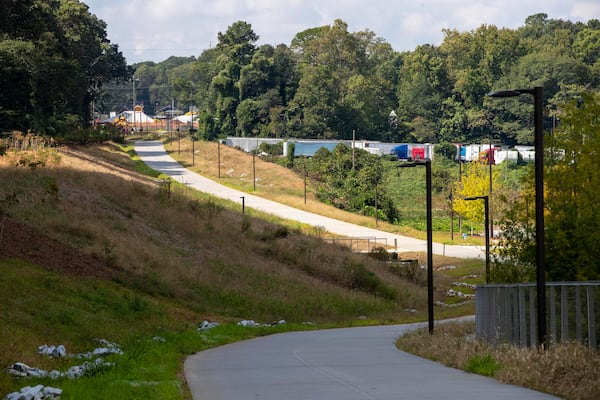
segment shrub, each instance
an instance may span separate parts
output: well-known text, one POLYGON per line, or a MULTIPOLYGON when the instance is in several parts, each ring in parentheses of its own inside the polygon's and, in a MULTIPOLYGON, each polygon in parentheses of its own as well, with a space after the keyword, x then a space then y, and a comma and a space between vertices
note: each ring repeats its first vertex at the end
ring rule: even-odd
POLYGON ((482 356, 478 355, 468 360, 465 366, 466 371, 486 376, 493 377, 495 376, 496 372, 502 368, 502 365, 497 362, 491 355, 492 354, 488 353, 482 356))

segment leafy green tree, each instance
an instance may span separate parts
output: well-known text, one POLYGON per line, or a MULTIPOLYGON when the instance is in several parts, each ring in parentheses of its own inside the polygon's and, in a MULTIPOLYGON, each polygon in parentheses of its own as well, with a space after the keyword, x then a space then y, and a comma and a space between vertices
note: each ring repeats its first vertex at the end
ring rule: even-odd
POLYGON ((238 106, 236 110, 237 127, 241 134, 241 136, 248 137, 258 136, 259 131, 258 127, 262 116, 260 113, 260 107, 257 101, 250 99, 244 99, 238 106))
POLYGON ((414 139, 421 142, 434 140, 440 130, 439 123, 441 119, 442 101, 451 94, 451 86, 445 66, 445 60, 438 47, 430 45, 423 45, 416 48, 414 52, 404 54, 402 68, 399 74, 399 82, 397 90, 399 103, 398 110, 398 115, 401 121, 409 123, 412 128, 414 139))
POLYGON ((458 149, 453 143, 444 142, 439 144, 434 147, 434 151, 435 159, 442 158, 448 160, 455 160, 457 156, 458 149))
MULTIPOLYGON (((591 280, 600 278, 599 250, 596 244, 600 238, 600 220, 595 206, 600 200, 596 187, 600 182, 600 175, 596 167, 596 155, 600 149, 600 95, 596 92, 581 92, 577 97, 559 105, 560 124, 547 144, 560 156, 553 156, 549 148, 545 172, 545 262, 548 279, 557 281, 568 280, 591 280)), ((526 176, 519 196, 507 200, 511 206, 501 225, 503 233, 498 249, 499 280, 534 279, 536 258, 535 225, 534 178, 532 172, 526 176)))
POLYGON ((600 278, 600 250, 597 245, 600 238, 600 216, 596 210, 600 197, 597 188, 600 183, 600 174, 597 167, 597 155, 600 150, 600 93, 583 92, 579 97, 568 102, 560 113, 560 126, 555 132, 553 146, 561 150, 561 154, 547 170, 546 176, 546 225, 547 267, 549 278, 556 280, 592 280, 600 278))
POLYGON ((587 64, 592 65, 600 59, 600 29, 586 28, 576 34, 578 35, 573 42, 574 51, 578 58, 587 64))
POLYGON ((353 131, 360 132, 363 138, 375 139, 392 138, 388 116, 398 102, 393 88, 397 78, 396 72, 397 60, 391 46, 368 30, 354 33, 348 32, 347 23, 337 19, 332 25, 308 30, 298 34, 292 42, 292 50, 299 55, 299 68, 300 78, 295 96, 289 107, 290 130, 301 137, 322 137, 335 136, 339 138, 350 138, 353 131))
POLYGON ((331 152, 324 148, 320 149, 310 161, 308 171, 311 181, 316 182, 318 198, 341 209, 362 213, 366 215, 374 215, 376 203, 383 219, 392 222, 398 220, 398 213, 391 198, 382 182, 383 176, 383 169, 381 158, 360 149, 355 149, 354 156, 354 163, 351 149, 340 143, 331 152), (374 199, 377 194, 377 201, 374 199))
POLYGON ((467 133, 469 129, 469 118, 463 103, 452 97, 445 99, 442 104, 443 110, 440 131, 438 135, 437 141, 441 143, 454 141, 455 142, 464 142, 467 136, 467 133))
POLYGON ((7 40, 0 41, 0 128, 9 129, 25 130, 29 127, 28 116, 33 112, 33 105, 30 98, 33 89, 31 80, 33 64, 32 60, 35 53, 35 43, 21 40, 7 40))
POLYGON ((251 24, 244 21, 238 21, 228 27, 225 33, 218 32, 218 40, 217 49, 222 50, 232 61, 241 66, 247 65, 251 60, 256 48, 255 43, 259 40, 259 36, 253 31, 251 24))
POLYGON ((329 126, 330 121, 336 113, 336 107, 339 97, 334 89, 336 82, 331 70, 328 66, 306 66, 302 71, 302 75, 299 82, 299 86, 294 99, 290 102, 288 110, 289 125, 296 137, 313 138, 324 138, 333 136, 332 132, 329 126))
MULTIPOLYGON (((502 78, 496 86, 500 89, 509 88, 528 88, 538 86, 544 86, 544 93, 547 99, 558 95, 563 86, 574 85, 583 86, 590 80, 590 70, 588 66, 579 60, 563 55, 557 55, 552 52, 532 53, 522 57, 516 65, 511 69, 511 73, 502 78)), ((533 144, 533 127, 532 96, 521 96, 516 99, 494 99, 487 102, 491 115, 495 116, 495 123, 502 134, 503 141, 508 143, 533 144)), ((544 122, 547 129, 551 128, 551 121, 547 118, 544 122)))
POLYGON ((212 78, 209 91, 209 96, 214 105, 214 109, 219 121, 220 130, 229 135, 236 135, 236 109, 240 102, 240 91, 239 82, 242 68, 250 63, 256 50, 256 43, 260 37, 252 29, 251 25, 244 21, 237 21, 227 29, 225 33, 218 32, 218 43, 216 47, 221 53, 215 60, 221 70, 212 78))
POLYGON ((3 2, 0 9, 4 23, 0 29, 0 57, 4 61, 0 66, 1 93, 21 93, 17 96, 0 96, 0 112, 9 118, 0 118, 0 128, 32 129, 44 133, 55 135, 64 134, 65 130, 87 125, 90 118, 90 103, 96 99, 103 84, 114 79, 126 79, 130 73, 117 46, 109 43, 106 33, 106 24, 88 11, 88 6, 75 0, 26 0, 3 2), (29 51, 33 45, 35 52, 29 51))
POLYGON ((476 30, 469 32, 459 32, 455 30, 444 30, 445 37, 440 47, 441 52, 446 55, 447 61, 448 74, 454 82, 454 89, 464 101, 464 107, 481 107, 486 94, 490 91, 495 81, 507 73, 513 63, 526 53, 524 47, 520 42, 516 32, 508 29, 499 29, 492 25, 482 25, 476 30))

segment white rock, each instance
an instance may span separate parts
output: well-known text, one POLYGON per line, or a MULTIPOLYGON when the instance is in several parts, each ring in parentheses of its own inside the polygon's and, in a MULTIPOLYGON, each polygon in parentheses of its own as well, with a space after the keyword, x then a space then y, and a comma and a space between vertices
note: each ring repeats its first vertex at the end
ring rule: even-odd
POLYGON ((63 375, 57 370, 53 370, 49 372, 49 377, 54 380, 58 379, 63 375))
POLYGON ((115 348, 103 347, 105 348, 97 348, 93 350, 92 355, 95 356, 104 356, 112 354, 122 354, 122 350, 115 348))
POLYGON ((246 327, 257 327, 262 326, 253 320, 243 320, 238 322, 238 325, 246 327))
POLYGON ((238 325, 246 327, 267 327, 279 325, 286 324, 286 320, 282 320, 276 321, 270 324, 262 324, 258 323, 253 320, 243 320, 238 322, 238 325))
POLYGON ((38 354, 39 354, 55 358, 64 357, 68 354, 64 345, 60 345, 56 346, 52 345, 48 346, 49 345, 41 345, 43 346, 38 346, 38 354))
POLYGON ((62 394, 62 390, 57 388, 50 387, 46 387, 42 385, 38 385, 33 387, 27 386, 22 388, 20 392, 15 392, 8 394, 5 398, 5 400, 55 400, 60 399, 60 395, 62 394))
POLYGON ((19 377, 48 377, 48 372, 44 370, 36 368, 31 367, 23 363, 17 362, 12 365, 8 370, 8 374, 19 377))
POLYGON ((205 320, 200 323, 198 328, 197 329, 198 331, 202 331, 214 328, 220 325, 216 322, 210 322, 205 320))

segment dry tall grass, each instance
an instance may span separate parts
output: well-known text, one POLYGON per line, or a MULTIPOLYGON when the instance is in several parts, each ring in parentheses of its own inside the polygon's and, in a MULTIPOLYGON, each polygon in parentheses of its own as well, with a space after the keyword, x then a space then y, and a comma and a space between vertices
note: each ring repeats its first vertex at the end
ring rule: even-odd
MULTIPOLYGON (((255 157, 240 150, 222 145, 220 146, 221 158, 221 179, 218 178, 218 144, 213 142, 196 142, 194 146, 195 150, 195 156, 193 162, 191 143, 188 139, 181 139, 179 144, 175 141, 165 141, 165 147, 172 157, 180 162, 190 169, 203 175, 216 180, 225 185, 298 208, 337 219, 366 226, 375 227, 375 222, 374 218, 359 215, 341 210, 323 203, 318 200, 308 181, 307 187, 307 200, 304 204, 304 181, 303 177, 286 168, 274 163, 255 157), (253 179, 254 174, 253 161, 256 169, 256 189, 254 192, 253 179)), ((402 231, 401 227, 379 222, 381 226, 393 232, 402 231)))
POLYGON ((73 148, 61 150, 62 161, 57 165, 33 168, 13 167, 6 156, 0 170, 0 199, 17 199, 3 207, 11 217, 34 226, 39 230, 102 261, 113 269, 113 279, 153 295, 176 299, 201 314, 269 320, 274 319, 325 321, 349 321, 363 314, 381 321, 393 321, 408 315, 406 309, 418 309, 417 319, 426 310, 426 300, 422 288, 401 279, 374 261, 362 256, 349 253, 346 249, 324 243, 317 238, 306 236, 295 230, 245 216, 180 185, 174 185, 170 198, 152 180, 136 174, 127 157, 109 145, 92 148, 73 148))
MULTIPOLYGON (((395 233, 402 234, 426 240, 426 232, 417 230, 411 227, 377 221, 373 218, 342 210, 319 201, 311 188, 310 179, 307 185, 306 204, 304 200, 304 176, 295 173, 289 169, 257 157, 253 159, 252 155, 240 150, 223 145, 220 146, 220 159, 221 169, 219 178, 218 159, 219 147, 217 143, 201 141, 193 143, 194 154, 192 158, 192 142, 187 138, 182 137, 179 141, 174 138, 164 141, 165 148, 171 156, 191 170, 199 173, 211 179, 217 180, 224 185, 247 192, 300 209, 351 223, 395 233), (253 181, 254 172, 253 161, 256 169, 256 190, 254 190, 253 181)), ((434 231, 434 241, 442 243, 454 243, 460 236, 457 232, 453 241, 449 232, 434 231)), ((471 237, 466 242, 460 239, 459 244, 465 243, 482 245, 484 240, 471 237)), ((434 208, 441 208, 443 204, 435 204, 434 208)), ((446 202, 446 198, 435 200, 440 202, 446 202)))
POLYGON ((600 355, 597 350, 590 349, 576 342, 552 344, 547 351, 540 351, 535 348, 522 348, 512 345, 500 345, 494 346, 474 338, 475 323, 450 323, 438 325, 433 336, 423 331, 414 332, 399 338, 397 344, 400 349, 437 361, 445 365, 465 370, 471 360, 486 358, 489 354, 489 360, 493 360, 500 365, 500 369, 495 373, 494 378, 502 382, 527 387, 535 390, 549 393, 570 400, 595 400, 600 398, 600 355))

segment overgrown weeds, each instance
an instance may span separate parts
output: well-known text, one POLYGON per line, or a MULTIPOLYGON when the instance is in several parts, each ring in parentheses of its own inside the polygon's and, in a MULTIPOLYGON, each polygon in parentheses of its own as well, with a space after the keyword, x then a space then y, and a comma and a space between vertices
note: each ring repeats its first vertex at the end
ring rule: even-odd
POLYGON ((549 393, 570 400, 592 400, 600 398, 600 354, 596 350, 588 348, 576 342, 554 343, 545 351, 541 351, 536 348, 522 348, 509 344, 493 345, 476 339, 474 333, 475 329, 474 322, 456 323, 438 324, 433 335, 424 330, 412 332, 399 338, 397 344, 400 349, 437 361, 445 365, 492 377, 502 382, 527 387, 535 390, 549 393))

